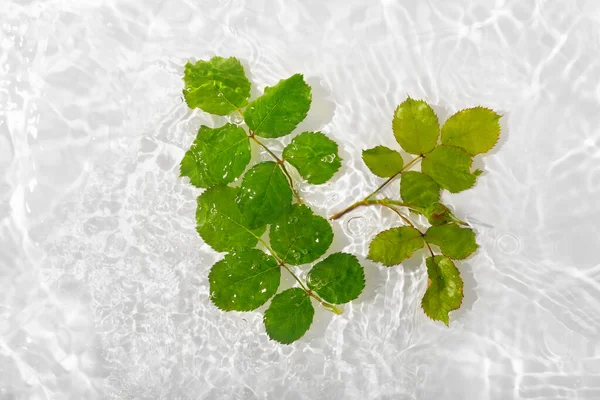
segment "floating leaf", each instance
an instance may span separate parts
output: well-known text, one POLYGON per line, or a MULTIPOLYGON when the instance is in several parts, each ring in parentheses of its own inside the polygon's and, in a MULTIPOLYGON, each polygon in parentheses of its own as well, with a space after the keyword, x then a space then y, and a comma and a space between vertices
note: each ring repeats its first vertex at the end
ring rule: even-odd
POLYGON ((449 312, 457 309, 461 307, 463 296, 463 283, 458 270, 452 261, 446 257, 442 256, 436 256, 425 259, 430 283, 428 288, 424 295, 421 304, 424 311, 432 320, 443 321, 448 327, 449 323, 449 312))
POLYGON ((373 240, 370 245, 368 257, 371 261, 379 262, 386 266, 398 265, 407 258, 411 257, 414 252, 424 246, 423 238, 420 232, 416 229, 411 227, 405 226, 390 229, 379 233, 373 240))
POLYGON ((437 147, 432 151, 426 155, 422 161, 422 172, 428 175, 442 187, 453 193, 456 193, 470 188, 475 184, 477 173, 470 173, 472 158, 463 150, 456 147, 446 146, 442 145, 437 147))
POLYGON ((290 288, 278 294, 274 297, 264 315, 264 322, 267 334, 271 339, 284 344, 289 344, 297 340, 303 336, 309 328, 312 323, 314 314, 314 309, 311 303, 310 298, 306 292, 299 288, 290 288))
POLYGON ((409 97, 395 109, 392 125, 395 138, 405 151, 409 153, 421 155, 429 152, 436 146, 439 133, 439 126, 437 116, 431 107, 424 100, 415 100, 409 97))
POLYGON ((249 224, 252 228, 265 225, 276 221, 283 212, 290 206, 292 199, 292 192, 288 182, 285 176, 276 162, 262 162, 254 166, 244 175, 237 199, 240 209, 244 215, 248 218, 249 224))
POLYGON ((270 239, 272 247, 279 257, 289 264, 294 265, 299 265, 308 263, 317 259, 325 253, 331 244, 333 239, 333 232, 329 223, 325 218, 315 215, 309 207, 301 205, 293 205, 271 226, 270 239))
POLYGON ((372 173, 380 177, 390 177, 400 172, 403 166, 403 159, 399 152, 396 151, 384 146, 376 146, 376 147, 363 151, 362 156, 363 160, 372 173))
POLYGON ((205 188, 222 183, 229 183, 242 174, 249 162, 251 155, 249 139, 245 132, 242 128, 232 124, 227 124, 219 128, 213 129, 206 126, 201 126, 197 136, 189 150, 185 154, 180 165, 180 175, 189 177, 192 184, 197 187, 205 188))
POLYGON ((189 62, 185 65, 184 80, 185 87, 183 91, 184 98, 190 108, 199 108, 209 113, 219 115, 226 115, 245 106, 250 95, 250 83, 245 75, 242 65, 235 57, 226 58, 216 56, 207 61, 201 60, 194 64, 189 62))
POLYGON ((430 243, 439 246, 444 255, 452 259, 462 259, 466 258, 474 252, 478 247, 475 237, 475 233, 470 228, 462 228, 455 224, 447 224, 445 225, 433 226, 428 229, 425 235, 425 240, 430 243))
POLYGON ((440 195, 440 186, 428 176, 420 172, 414 171, 407 171, 402 173, 402 176, 400 186, 400 193, 403 201, 407 204, 424 208, 435 202, 439 201, 440 195))
POLYGON ((471 155, 475 155, 480 153, 484 153, 492 149, 497 142, 500 134, 499 115, 490 109, 481 107, 476 107, 459 111, 450 117, 443 126, 441 130, 441 142, 446 145, 449 145, 461 148, 471 155))
POLYGON ((220 309, 226 311, 250 311, 259 307, 275 294, 280 282, 280 266, 274 258, 257 249, 250 249, 228 254, 221 260, 213 265, 208 277, 210 285, 211 301, 220 309))
POLYGON ((355 256, 344 253, 334 253, 318 263, 312 268, 307 277, 307 282, 309 289, 313 290, 324 300, 333 304, 341 304, 349 302, 357 298, 361 293, 365 286, 364 270, 355 256))
POLYGON ((258 136, 270 138, 280 137, 288 134, 292 132, 300 122, 304 120, 310 108, 312 98, 310 86, 305 83, 302 74, 296 74, 287 79, 281 80, 275 86, 265 88, 264 94, 250 103, 244 113, 244 119, 251 130, 258 136))
POLYGON ((337 171, 340 168, 342 159, 338 156, 338 145, 321 132, 304 132, 294 138, 290 144, 285 148, 282 155, 285 160, 297 169, 300 174, 308 183, 315 184, 322 184, 329 180, 337 171))
POLYGON ((431 225, 441 225, 449 223, 453 221, 453 216, 451 211, 442 203, 437 202, 428 206, 425 210, 425 215, 431 225))
POLYGON ((258 239, 265 231, 265 225, 250 230, 250 219, 241 213, 235 201, 239 189, 222 185, 218 185, 207 190, 198 197, 196 214, 197 230, 204 241, 216 251, 223 252, 255 247, 258 239))

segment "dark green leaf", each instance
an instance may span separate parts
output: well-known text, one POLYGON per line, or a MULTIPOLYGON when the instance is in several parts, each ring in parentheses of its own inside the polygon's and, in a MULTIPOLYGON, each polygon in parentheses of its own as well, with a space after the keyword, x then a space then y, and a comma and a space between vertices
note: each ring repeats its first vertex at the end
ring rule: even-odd
POLYGON ((400 193, 404 202, 410 205, 424 208, 433 203, 438 201, 440 197, 440 186, 428 176, 420 172, 414 171, 407 171, 402 173, 400 188, 400 193))
POLYGON ((285 160, 296 168, 302 177, 312 184, 322 184, 329 180, 337 171, 340 168, 342 159, 338 156, 338 145, 326 136, 320 132, 304 132, 294 138, 290 144, 285 148, 282 155, 285 160))
POLYGON ((379 262, 386 266, 398 265, 407 258, 411 257, 414 252, 424 246, 423 238, 420 232, 414 228, 405 226, 390 229, 379 233, 373 240, 370 245, 368 257, 371 261, 379 262))
POLYGON ((470 173, 472 158, 463 150, 456 147, 446 146, 442 145, 437 147, 432 151, 426 155, 422 161, 422 172, 428 175, 442 187, 453 193, 456 193, 470 188, 475 184, 477 173, 470 173))
POLYGON ((214 129, 202 125, 194 142, 183 158, 180 165, 180 175, 189 177, 192 184, 198 187, 205 188, 222 183, 229 183, 242 174, 249 162, 251 155, 249 139, 243 129, 233 124, 227 124, 222 127, 214 129))
POLYGON ((461 148, 471 155, 475 155, 480 153, 484 153, 492 149, 497 142, 500 134, 499 115, 492 110, 481 107, 476 107, 459 111, 450 117, 443 126, 441 132, 441 140, 443 144, 450 145, 461 148))
POLYGON ((256 135, 271 138, 280 137, 288 134, 292 132, 300 122, 304 120, 310 108, 312 98, 311 88, 305 83, 302 74, 296 74, 289 78, 279 81, 277 85, 265 88, 264 94, 250 103, 244 113, 244 118, 248 126, 256 135))
POLYGON ((364 270, 355 256, 344 253, 334 253, 315 265, 308 274, 307 278, 307 282, 309 289, 313 290, 324 300, 333 304, 341 304, 349 302, 357 298, 361 293, 365 286, 364 270))
POLYGON ((478 247, 475 237, 475 233, 470 228, 462 228, 455 224, 447 224, 445 225, 433 226, 429 228, 425 235, 425 240, 430 243, 439 246, 444 255, 452 259, 462 259, 466 258, 474 252, 478 247))
POLYGON ((424 100, 415 100, 410 97, 399 105, 395 111, 392 125, 395 138, 405 151, 412 154, 425 154, 432 150, 436 145, 439 133, 439 126, 437 116, 431 107, 424 100))
POLYGON ((271 226, 270 239, 272 247, 280 258, 290 265, 299 265, 308 263, 317 259, 325 253, 331 244, 333 239, 333 232, 329 223, 325 218, 315 215, 309 207, 302 205, 293 205, 271 226))
POLYGON ((211 301, 220 309, 226 311, 250 311, 259 307, 275 294, 280 282, 280 266, 274 258, 257 249, 251 249, 228 254, 221 260, 213 265, 209 274, 211 301))
POLYGON ((390 177, 398 173, 403 168, 403 160, 400 154, 396 151, 384 146, 376 146, 374 148, 362 151, 362 156, 363 160, 372 173, 380 177, 390 177))
POLYGON ((303 336, 310 327, 312 323, 314 314, 314 310, 309 297, 306 292, 299 288, 290 288, 278 294, 274 297, 264 315, 264 322, 267 334, 271 339, 284 344, 289 344, 297 340, 303 336))
POLYGON ((262 162, 252 167, 244 176, 237 199, 241 211, 248 219, 250 227, 256 227, 265 225, 276 221, 285 210, 290 206, 292 199, 292 191, 286 178, 278 164, 274 162, 262 162))
POLYGON ((250 95, 250 83, 245 75, 243 68, 238 59, 231 57, 226 59, 216 56, 207 61, 201 60, 194 64, 188 62, 185 67, 184 78, 185 87, 183 91, 184 98, 190 108, 199 108, 209 113, 220 115, 226 115, 245 106, 250 95))
POLYGON ((428 272, 429 280, 428 288, 423 297, 421 304, 425 314, 433 320, 442 321, 448 326, 449 322, 449 312, 457 309, 461 307, 463 296, 463 283, 458 270, 450 259, 443 256, 428 257, 426 263, 428 272))
POLYGON ((441 203, 437 202, 428 206, 425 210, 425 215, 431 225, 441 225, 449 223, 453 221, 453 216, 450 210, 444 205, 441 203))
POLYGON ((216 251, 223 252, 254 247, 265 230, 264 225, 255 229, 250 229, 249 219, 241 213, 235 201, 239 189, 222 185, 218 185, 207 190, 198 197, 196 214, 197 230, 204 241, 216 251))

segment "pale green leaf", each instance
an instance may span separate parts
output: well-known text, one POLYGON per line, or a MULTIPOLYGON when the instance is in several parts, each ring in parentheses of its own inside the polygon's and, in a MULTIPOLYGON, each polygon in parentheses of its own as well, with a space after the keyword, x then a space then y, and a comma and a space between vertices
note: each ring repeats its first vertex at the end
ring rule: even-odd
POLYGON ((437 147, 423 158, 421 168, 422 172, 428 175, 443 188, 455 193, 471 188, 475 184, 477 173, 471 173, 472 157, 463 150, 455 147, 442 145, 437 147))
POLYGON ((235 201, 239 189, 222 185, 217 185, 207 190, 198 197, 196 214, 197 230, 203 240, 216 251, 223 252, 254 247, 265 230, 265 225, 250 230, 250 222, 247 216, 241 213, 235 201))
POLYGON ((207 61, 201 60, 194 64, 188 62, 185 66, 184 76, 183 80, 185 85, 183 92, 185 100, 190 108, 199 108, 209 113, 219 115, 226 115, 247 105, 247 100, 250 95, 250 83, 245 75, 244 70, 240 62, 235 57, 225 58, 216 56, 207 61))
POLYGON ((276 295, 271 302, 269 307, 266 311, 263 319, 268 336, 272 339, 283 344, 289 344, 297 340, 303 336, 310 327, 313 321, 314 311, 310 298, 306 292, 299 288, 290 288, 276 295))
POLYGON ((257 249, 250 249, 227 254, 224 258, 213 265, 209 274, 210 292, 211 301, 220 309, 226 311, 250 311, 259 307, 275 294, 280 282, 280 268, 278 262, 272 257, 257 249))
POLYGON ((265 88, 264 94, 250 103, 244 113, 244 118, 248 126, 256 135, 271 138, 280 137, 288 134, 292 132, 300 122, 304 120, 310 108, 312 98, 310 86, 305 83, 302 74, 296 74, 287 79, 281 80, 274 86, 265 88))
POLYGON ((433 320, 442 321, 448 326, 449 324, 449 312, 457 309, 461 307, 463 296, 463 283, 458 270, 450 259, 443 256, 428 257, 426 263, 429 280, 429 284, 421 303, 424 313, 433 320))
POLYGON ((312 184, 321 184, 326 182, 337 172, 341 165, 342 160, 338 154, 338 145, 321 132, 304 132, 294 138, 290 144, 285 148, 282 155, 285 161, 286 161, 296 168, 302 177, 312 184))
POLYGON ((420 232, 414 228, 406 226, 389 229, 379 233, 370 244, 368 258, 373 261, 381 263, 386 266, 391 266, 399 264, 406 259, 410 258, 414 252, 424 246, 423 238, 420 232))
POLYGON ((437 116, 431 107, 424 100, 415 100, 409 97, 395 109, 392 125, 395 138, 406 152, 419 155, 427 153, 433 149, 436 145, 439 134, 439 126, 437 116))
POLYGON ((328 221, 324 218, 314 214, 309 207, 302 205, 293 205, 271 226, 270 237, 271 245, 279 257, 287 263, 293 265, 299 265, 308 263, 317 259, 325 253, 331 244, 333 239, 333 231, 328 221))
POLYGON ((307 277, 307 282, 309 289, 313 290, 324 300, 333 304, 341 304, 349 302, 357 298, 361 293, 365 286, 364 270, 355 256, 345 253, 334 253, 318 263, 312 268, 307 277))
POLYGON ((185 154, 180 165, 180 176, 186 176, 190 178, 190 182, 196 187, 207 188, 216 184, 232 182, 243 173, 250 160, 251 154, 248 136, 242 128, 232 124, 227 124, 219 128, 214 129, 206 126, 201 126, 197 136, 189 150, 185 154))
POLYGON ((242 212, 249 220, 250 227, 262 226, 276 221, 285 210, 291 205, 292 199, 292 192, 288 182, 279 165, 274 162, 269 161, 257 164, 247 171, 243 178, 239 193, 237 198, 237 202, 242 212))
POLYGON ((466 258, 474 252, 478 247, 475 236, 475 232, 468 228, 462 228, 455 224, 444 224, 446 225, 433 226, 428 229, 425 235, 425 240, 430 243, 439 246, 444 255, 452 259, 462 259, 466 258))
POLYGON ((449 145, 461 148, 471 155, 475 155, 480 153, 484 153, 492 149, 497 142, 500 134, 499 115, 490 109, 481 107, 477 107, 462 110, 454 114, 446 121, 441 130, 441 142, 446 145, 449 145))
POLYGON ((384 146, 377 146, 373 148, 362 151, 362 156, 363 160, 372 173, 380 177, 390 177, 400 172, 403 166, 403 159, 399 152, 396 151, 384 146))
POLYGON ((400 187, 400 193, 403 200, 406 204, 424 208, 433 203, 438 201, 440 197, 440 186, 428 176, 420 172, 414 171, 407 171, 402 173, 400 187))

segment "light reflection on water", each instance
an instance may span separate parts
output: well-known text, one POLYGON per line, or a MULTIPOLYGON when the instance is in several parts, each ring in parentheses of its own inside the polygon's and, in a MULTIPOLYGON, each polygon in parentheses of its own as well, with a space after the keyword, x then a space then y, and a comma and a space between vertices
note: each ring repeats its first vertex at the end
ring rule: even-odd
MULTIPOLYGON (((361 2, 206 1, 150 0, 80 2, 7 0, 1 16, 0 157, 0 397, 10 399, 323 399, 600 399, 600 274, 597 248, 600 217, 598 174, 600 127, 600 5, 593 1, 413 2, 409 1, 361 2), (317 311, 315 324, 302 341, 285 347, 267 341, 260 313, 224 314, 209 303, 206 274, 218 256, 200 241, 194 229, 195 198, 200 192, 177 177, 178 163, 202 123, 213 127, 228 120, 188 110, 181 97, 183 63, 189 58, 205 58, 214 54, 239 56, 253 84, 253 94, 299 71, 313 88, 313 108, 297 131, 322 130, 341 143, 342 169, 331 184, 299 187, 303 197, 322 215, 329 215, 374 189, 381 180, 367 174, 359 157, 362 149, 381 144, 396 148, 390 126, 394 107, 408 95, 428 100, 443 120, 460 108, 481 104, 502 112, 503 138, 492 154, 474 163, 485 171, 475 189, 446 198, 460 218, 468 220, 478 232, 480 251, 459 265, 466 286, 463 307, 452 315, 451 328, 429 321, 419 308, 427 277, 419 259, 388 270, 365 261, 368 239, 396 221, 390 212, 361 208, 335 224, 333 249, 356 253, 366 266, 367 289, 340 317, 317 311)), ((280 151, 280 141, 265 141, 280 151)), ((387 190, 397 194, 397 184, 387 190)))

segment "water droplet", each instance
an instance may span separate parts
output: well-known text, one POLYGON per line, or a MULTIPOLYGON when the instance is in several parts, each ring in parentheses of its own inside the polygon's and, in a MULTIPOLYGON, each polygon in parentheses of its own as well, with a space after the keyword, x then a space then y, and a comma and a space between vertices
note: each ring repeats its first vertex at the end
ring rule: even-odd
POLYGON ((347 225, 347 229, 351 236, 357 237, 366 234, 367 222, 365 218, 361 216, 352 217, 352 218, 348 220, 347 225))
POLYGON ((504 233, 499 235, 497 239, 497 245, 499 249, 503 252, 507 254, 513 254, 519 251, 521 244, 519 238, 513 234, 509 233, 504 233))

